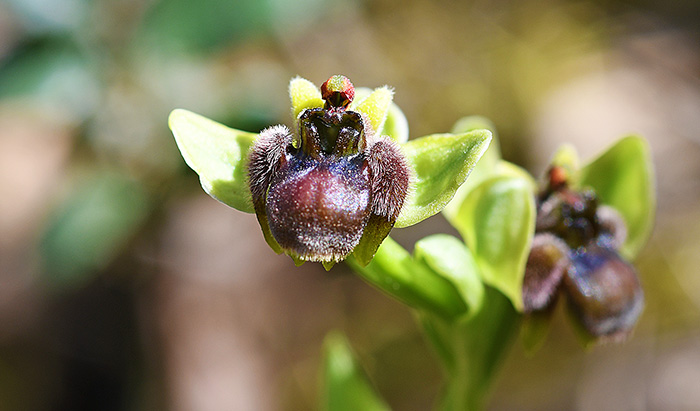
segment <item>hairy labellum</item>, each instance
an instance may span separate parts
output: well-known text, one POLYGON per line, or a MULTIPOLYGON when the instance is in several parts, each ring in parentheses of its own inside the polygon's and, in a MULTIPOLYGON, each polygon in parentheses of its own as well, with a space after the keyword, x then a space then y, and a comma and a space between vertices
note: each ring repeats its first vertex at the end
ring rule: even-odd
POLYGON ((554 301, 563 275, 569 262, 568 258, 569 248, 562 240, 549 233, 535 235, 532 248, 527 260, 523 286, 523 305, 525 313, 545 309, 554 301))
POLYGON ((272 179, 267 199, 267 214, 272 234, 283 249, 292 250, 302 259, 318 259, 324 261, 337 260, 350 253, 359 241, 364 227, 370 215, 369 202, 369 175, 361 157, 347 158, 325 158, 320 161, 313 160, 303 155, 289 155, 288 160, 272 179))
POLYGON ((593 335, 597 337, 625 337, 633 327, 642 311, 644 303, 643 292, 635 271, 633 267, 622 259, 616 251, 593 243, 579 250, 572 255, 572 262, 567 271, 564 282, 569 305, 584 327, 593 335))
POLYGON ((408 191, 409 171, 407 164, 397 145, 387 138, 373 137, 374 131, 366 127, 362 114, 347 109, 354 96, 354 88, 345 76, 332 76, 321 88, 325 104, 323 108, 306 109, 299 116, 299 139, 297 145, 286 127, 278 126, 263 131, 251 151, 249 163, 250 188, 257 217, 268 241, 275 248, 301 260, 332 262, 343 260, 362 242, 367 243, 363 250, 372 255, 391 229, 399 214, 408 191))

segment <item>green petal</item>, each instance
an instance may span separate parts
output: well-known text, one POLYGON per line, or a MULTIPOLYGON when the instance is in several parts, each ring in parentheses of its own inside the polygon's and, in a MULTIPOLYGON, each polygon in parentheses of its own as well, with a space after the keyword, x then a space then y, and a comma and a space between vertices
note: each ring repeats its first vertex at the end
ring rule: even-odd
POLYGON ((296 120, 302 111, 308 108, 312 108, 323 107, 324 103, 319 88, 309 81, 300 77, 296 77, 290 81, 289 90, 292 108, 293 119, 296 120))
MULTIPOLYGON (((408 140, 409 134, 409 129, 408 122, 403 112, 395 102, 391 101, 383 127, 375 132, 379 135, 389 137, 393 140, 399 143, 404 143, 408 140)), ((355 110, 355 107, 362 102, 373 93, 372 89, 364 87, 356 88, 355 97, 355 101, 350 106, 350 110, 355 110)))
POLYGON ((376 254, 369 264, 362 266, 355 257, 351 257, 346 260, 351 267, 363 279, 392 297, 414 308, 423 310, 445 318, 455 318, 464 315, 468 309, 463 297, 452 281, 437 273, 425 264, 416 262, 407 251, 388 236, 379 248, 376 254))
POLYGON ((324 359, 323 364, 324 370, 323 387, 320 409, 331 411, 347 411, 364 410, 372 411, 379 410, 390 410, 390 408, 376 392, 355 359, 350 346, 345 337, 336 331, 327 335, 324 341, 324 359))
POLYGON ((369 126, 376 132, 381 133, 385 121, 393 98, 393 91, 385 86, 376 89, 366 98, 358 103, 357 105, 351 105, 350 110, 356 111, 365 114, 369 120, 369 126))
POLYGON ((409 195, 396 222, 395 226, 400 228, 415 224, 439 212, 453 197, 457 189, 465 180, 479 159, 485 152, 491 140, 491 133, 487 130, 476 130, 463 134, 436 134, 409 141, 403 147, 403 151, 413 172, 411 179, 412 191, 409 195))
POLYGON ((422 239, 415 244, 414 256, 415 260, 426 264, 438 274, 443 276, 455 285, 468 307, 470 317, 481 308, 484 292, 484 286, 481 281, 476 263, 470 251, 458 238, 445 234, 437 234, 422 239))
POLYGON ((648 144, 643 138, 632 136, 622 139, 582 169, 580 173, 580 185, 589 186, 595 190, 602 203, 615 208, 623 217, 627 226, 628 236, 620 251, 623 256, 630 259, 634 258, 644 245, 650 234, 653 224, 655 209, 655 202, 653 172, 648 144))
POLYGON ((486 283, 496 288, 509 298, 518 310, 522 310, 522 283, 527 259, 534 231, 535 207, 531 184, 527 179, 513 175, 502 175, 485 181, 470 193, 462 204, 457 217, 455 226, 473 252, 483 278, 486 283))
POLYGON ((201 184, 203 188, 209 195, 225 204, 244 212, 252 213, 254 211, 247 181, 247 172, 248 152, 257 134, 232 129, 202 116, 183 109, 177 109, 172 111, 169 117, 169 125, 173 133, 180 152, 188 165, 199 174, 201 184))
POLYGON ((578 171, 579 167, 579 160, 577 152, 574 146, 568 144, 564 144, 558 149, 554 155, 550 164, 554 166, 559 166, 563 167, 571 173, 573 174, 578 171))
POLYGON ((355 110, 355 107, 362 102, 371 95, 374 90, 368 87, 355 87, 355 94, 354 99, 349 106, 348 109, 355 110))
POLYGON ((378 133, 383 136, 388 136, 395 141, 399 143, 404 143, 408 140, 409 132, 408 122, 402 110, 393 101, 389 107, 388 113, 382 129, 378 133))

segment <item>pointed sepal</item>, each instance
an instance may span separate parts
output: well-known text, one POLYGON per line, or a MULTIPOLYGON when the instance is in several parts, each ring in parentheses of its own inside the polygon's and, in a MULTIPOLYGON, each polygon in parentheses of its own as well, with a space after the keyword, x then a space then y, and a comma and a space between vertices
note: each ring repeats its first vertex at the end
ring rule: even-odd
POLYGON ((252 213, 254 210, 247 182, 247 174, 248 152, 258 134, 232 129, 195 113, 182 109, 177 109, 172 111, 169 117, 169 125, 172 131, 179 149, 185 161, 199 176, 202 187, 209 195, 223 203, 244 212, 252 213))

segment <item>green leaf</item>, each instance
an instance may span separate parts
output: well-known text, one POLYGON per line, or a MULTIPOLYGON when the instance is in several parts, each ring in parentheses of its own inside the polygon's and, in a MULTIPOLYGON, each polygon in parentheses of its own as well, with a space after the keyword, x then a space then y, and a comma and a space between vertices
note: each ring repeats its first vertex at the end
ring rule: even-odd
MULTIPOLYGON (((154 54, 160 53, 171 58, 183 55, 196 55, 203 59, 210 55, 205 53, 230 46, 234 47, 252 37, 257 38, 266 33, 275 32, 280 28, 275 19, 271 18, 270 5, 256 0, 237 0, 233 8, 229 3, 216 0, 203 0, 198 3, 198 7, 193 7, 189 0, 158 1, 150 5, 141 22, 132 29, 132 35, 136 37, 129 43, 133 46, 140 46, 154 54)), ((315 12, 309 9, 309 13, 315 12)))
POLYGON ((513 304, 518 310, 522 310, 522 283, 527 259, 534 231, 535 207, 531 184, 527 179, 513 175, 501 175, 485 181, 470 193, 462 204, 457 217, 455 226, 462 236, 473 253, 484 281, 497 289, 510 298, 513 304))
POLYGON ((653 172, 648 143, 642 138, 635 136, 630 136, 622 139, 597 158, 581 169, 580 174, 580 186, 590 186, 595 190, 601 202, 615 208, 623 217, 627 226, 628 236, 620 251, 624 257, 631 259, 637 255, 649 237, 653 224, 655 209, 655 201, 653 172))
POLYGON ((232 129, 202 116, 183 109, 176 109, 169 115, 169 125, 173 133, 180 152, 188 165, 199 174, 201 184, 203 188, 209 195, 225 204, 244 212, 252 213, 254 211, 249 188, 247 182, 247 172, 248 152, 257 134, 232 129))
POLYGON ((135 233, 147 217, 149 206, 146 192, 138 183, 122 175, 111 173, 101 173, 84 183, 72 194, 51 219, 41 241, 40 248, 46 273, 51 283, 61 288, 78 286, 87 281, 116 256, 125 244, 135 233))
POLYGON ((20 46, 0 64, 0 99, 11 97, 28 97, 39 100, 42 107, 59 109, 61 113, 69 114, 81 121, 92 115, 99 108, 100 102, 101 85, 94 66, 82 48, 65 39, 50 38, 40 41, 36 39, 20 46))
POLYGON ((382 410, 390 410, 389 406, 375 391, 364 372, 357 363, 348 342, 344 336, 337 332, 332 332, 327 335, 324 342, 323 381, 323 389, 320 409, 331 411, 348 411, 365 410, 369 411, 382 410))
POLYGON ((411 179, 412 191, 406 200, 395 226, 399 228, 415 224, 439 212, 451 200, 459 186, 466 181, 467 177, 487 148, 491 139, 491 133, 487 130, 475 130, 464 134, 435 134, 410 141, 403 146, 403 151, 413 172, 411 179))
POLYGON ((296 120, 301 112, 305 109, 323 107, 324 103, 319 88, 309 81, 300 77, 296 77, 290 81, 289 91, 292 107, 293 120, 296 120))
POLYGON ((445 234, 436 234, 422 239, 415 244, 414 259, 425 264, 437 273, 450 281, 457 289, 468 307, 468 315, 471 316, 481 308, 484 292, 484 286, 481 281, 476 263, 470 251, 458 238, 445 234))
POLYGON ((442 317, 453 318, 464 315, 468 310, 465 300, 453 282, 444 276, 437 273, 426 264, 417 263, 408 252, 391 238, 387 237, 379 248, 371 262, 365 266, 361 265, 355 257, 349 257, 346 261, 359 276, 369 283, 390 296, 414 308, 430 312, 442 317))
POLYGON ((351 106, 350 109, 365 114, 369 120, 369 126, 376 132, 381 133, 393 98, 393 91, 385 86, 376 89, 366 98, 356 104, 351 106))

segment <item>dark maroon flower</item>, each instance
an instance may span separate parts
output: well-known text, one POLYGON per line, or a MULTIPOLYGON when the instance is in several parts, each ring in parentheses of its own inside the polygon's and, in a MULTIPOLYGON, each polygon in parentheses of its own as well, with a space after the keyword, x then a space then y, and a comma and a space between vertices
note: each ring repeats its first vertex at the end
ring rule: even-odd
POLYGON ((333 76, 320 87, 325 107, 305 109, 299 116, 298 141, 285 126, 274 126, 263 131, 251 150, 249 158, 249 183, 256 214, 268 241, 273 246, 299 260, 335 262, 345 259, 366 236, 372 254, 392 228, 400 212, 408 191, 410 173, 406 161, 397 145, 389 139, 377 136, 360 113, 346 109, 354 97, 354 87, 345 76, 333 76))
POLYGON ((618 213, 610 207, 598 205, 597 195, 589 189, 575 190, 569 187, 567 172, 561 167, 554 166, 549 170, 547 183, 538 198, 536 232, 526 267, 523 286, 524 309, 526 313, 548 310, 554 302, 560 290, 566 296, 568 304, 575 317, 591 335, 597 337, 616 338, 626 336, 632 329, 642 311, 644 303, 643 292, 634 268, 619 255, 618 250, 625 240, 626 230, 624 222, 618 213))

